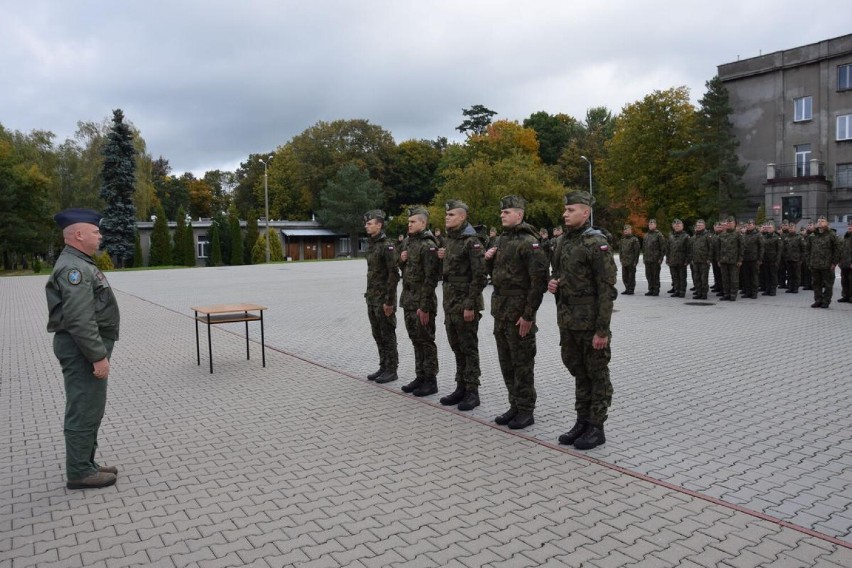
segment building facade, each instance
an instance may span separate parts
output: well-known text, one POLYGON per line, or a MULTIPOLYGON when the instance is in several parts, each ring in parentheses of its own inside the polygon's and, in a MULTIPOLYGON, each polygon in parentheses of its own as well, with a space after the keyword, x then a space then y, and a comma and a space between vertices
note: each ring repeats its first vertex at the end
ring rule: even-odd
POLYGON ((748 165, 743 180, 748 190, 749 209, 764 205, 767 218, 777 221, 788 219, 803 223, 823 215, 844 228, 848 216, 852 216, 852 34, 845 36, 718 66, 718 75, 728 90, 733 111, 730 118, 739 144, 738 152, 741 163, 748 165))

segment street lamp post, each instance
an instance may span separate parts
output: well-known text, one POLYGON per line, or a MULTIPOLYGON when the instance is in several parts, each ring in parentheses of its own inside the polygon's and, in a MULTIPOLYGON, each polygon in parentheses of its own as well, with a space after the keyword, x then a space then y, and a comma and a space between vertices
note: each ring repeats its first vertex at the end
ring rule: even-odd
MULTIPOLYGON (((592 178, 592 164, 590 160, 586 157, 581 155, 581 159, 587 162, 588 166, 589 174, 589 191, 590 195, 593 195, 592 178)), ((593 226, 593 207, 590 213, 590 225, 593 226)))
POLYGON ((268 191, 268 162, 275 156, 271 155, 265 160, 263 158, 257 160, 264 165, 264 185, 265 207, 265 227, 266 233, 265 237, 266 249, 266 263, 270 263, 270 249, 269 218, 268 191))

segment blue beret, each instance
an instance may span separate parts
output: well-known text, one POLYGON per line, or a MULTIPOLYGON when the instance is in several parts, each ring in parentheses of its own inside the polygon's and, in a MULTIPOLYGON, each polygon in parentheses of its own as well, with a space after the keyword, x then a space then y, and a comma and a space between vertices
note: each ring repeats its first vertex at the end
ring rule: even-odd
POLYGON ((90 209, 74 208, 70 208, 59 212, 53 217, 57 224, 63 229, 74 224, 81 223, 90 223, 98 227, 103 216, 96 211, 90 209))

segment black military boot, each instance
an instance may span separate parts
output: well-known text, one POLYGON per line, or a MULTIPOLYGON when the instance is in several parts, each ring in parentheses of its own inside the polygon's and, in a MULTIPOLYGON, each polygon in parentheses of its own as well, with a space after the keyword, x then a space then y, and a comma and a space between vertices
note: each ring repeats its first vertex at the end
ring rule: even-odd
POLYGON ((511 419, 507 425, 510 430, 523 429, 534 424, 535 423, 533 413, 526 413, 518 412, 515 417, 511 419))
POLYGON ((376 371, 367 375, 368 380, 373 381, 375 380, 385 372, 384 368, 380 368, 376 371))
POLYGON ((401 390, 406 393, 410 393, 417 389, 421 385, 423 381, 423 377, 416 377, 414 380, 407 384, 402 387, 401 390))
POLYGON ((424 377, 422 384, 411 393, 415 396, 420 397, 429 396, 438 392, 437 382, 437 378, 433 376, 429 377, 424 377))
POLYGON ((464 399, 466 391, 463 386, 459 384, 454 392, 449 395, 443 397, 438 401, 443 405, 455 405, 460 403, 464 399))
POLYGON ((506 425, 517 415, 518 411, 514 408, 510 408, 509 410, 502 414, 495 417, 494 422, 499 425, 506 425))
POLYGON ((469 411, 475 408, 480 405, 480 400, 478 394, 478 389, 474 388, 466 391, 463 399, 458 405, 458 410, 463 411, 469 411))
POLYGON ((589 425, 588 429, 578 438, 574 442, 574 446, 576 449, 583 450, 591 449, 605 443, 606 439, 605 438, 603 425, 589 425))
POLYGON ((559 436, 558 440, 560 444, 571 445, 585 432, 589 425, 585 420, 578 419, 573 427, 567 432, 559 436))
POLYGON ((396 371, 387 370, 374 381, 379 384, 383 384, 395 381, 399 378, 396 371))

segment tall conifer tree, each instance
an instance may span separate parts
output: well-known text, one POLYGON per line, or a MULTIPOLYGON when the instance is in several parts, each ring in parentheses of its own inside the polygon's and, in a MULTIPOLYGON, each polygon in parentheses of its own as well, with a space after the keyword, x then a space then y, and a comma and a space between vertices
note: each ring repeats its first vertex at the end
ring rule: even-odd
POLYGON ((113 123, 103 150, 104 162, 102 172, 102 182, 100 194, 106 205, 100 226, 103 237, 102 247, 106 249, 120 269, 126 267, 133 257, 136 230, 135 221, 136 210, 133 200, 135 185, 135 161, 136 151, 133 144, 133 134, 130 127, 124 123, 124 116, 121 109, 115 109, 113 113, 113 123))

